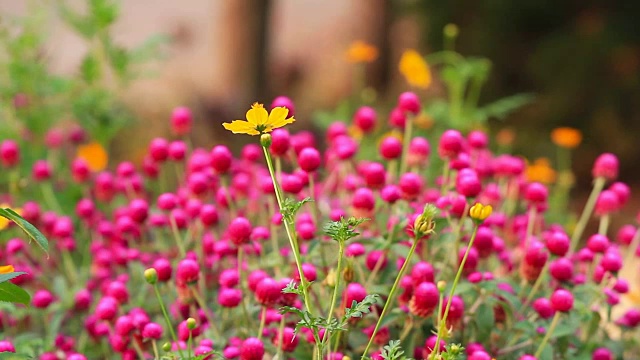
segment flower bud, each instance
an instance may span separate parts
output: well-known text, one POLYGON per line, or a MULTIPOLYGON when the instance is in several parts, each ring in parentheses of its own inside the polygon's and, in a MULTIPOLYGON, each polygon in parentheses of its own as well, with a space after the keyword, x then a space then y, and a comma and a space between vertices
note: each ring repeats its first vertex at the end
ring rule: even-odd
POLYGON ((271 145, 272 139, 271 135, 269 134, 262 134, 260 137, 260 142, 261 146, 265 147, 269 147, 271 145))
POLYGON ((148 283, 153 285, 157 283, 158 278, 158 274, 155 268, 149 268, 144 271, 144 277, 147 282, 148 283))
POLYGON ((476 203, 476 204, 472 206, 469 212, 470 217, 474 220, 478 222, 482 222, 491 215, 492 211, 492 206, 490 205, 485 205, 478 203, 476 203))
POLYGON ((190 317, 186 321, 187 328, 190 330, 194 330, 196 328, 197 324, 195 319, 190 317))

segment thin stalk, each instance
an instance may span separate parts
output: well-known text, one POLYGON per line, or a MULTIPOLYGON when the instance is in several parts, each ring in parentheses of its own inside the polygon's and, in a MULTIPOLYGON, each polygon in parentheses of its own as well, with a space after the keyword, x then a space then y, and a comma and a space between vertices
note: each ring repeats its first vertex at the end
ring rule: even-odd
POLYGON ((59 214, 64 213, 55 195, 51 182, 47 181, 41 183, 41 191, 45 201, 50 210, 52 210, 59 214))
POLYGON ((605 214, 600 217, 600 219, 598 233, 601 235, 607 235, 608 230, 610 222, 610 216, 609 214, 605 214))
POLYGON ((217 338, 222 338, 221 333, 216 324, 213 320, 204 300, 196 287, 197 286, 191 286, 192 293, 196 302, 201 309, 204 313, 205 317, 214 333, 217 338))
POLYGON ((365 359, 370 348, 373 342, 373 340, 379 329, 381 325, 383 319, 393 302, 395 293, 407 267, 410 262, 419 241, 418 239, 414 239, 413 243, 405 260, 397 276, 391 289, 382 311, 377 322, 366 347, 362 355, 361 360, 365 359))
POLYGON ((525 249, 529 247, 528 246, 530 242, 530 238, 532 237, 534 230, 537 214, 537 210, 535 205, 531 205, 528 214, 528 219, 525 238, 525 249))
POLYGON ((502 349, 497 352, 497 355, 505 355, 512 352, 525 348, 533 344, 533 340, 527 340, 517 345, 515 345, 506 347, 502 349))
POLYGON ((535 358, 539 358, 539 357, 551 336, 557 325, 561 314, 561 312, 557 311, 556 312, 550 326, 547 331, 544 338, 543 339, 534 355, 535 358))
POLYGON ((574 252, 590 218, 596 203, 598 197, 604 187, 606 180, 604 177, 597 177, 594 182, 593 188, 586 203, 578 222, 572 235, 570 248, 569 249, 569 254, 574 252))
POLYGON ((176 222, 174 218, 170 215, 169 217, 172 234, 180 252, 180 253, 183 258, 186 254, 185 248, 176 222))
POLYGON ((406 170, 408 163, 408 158, 407 160, 412 134, 414 116, 408 112, 406 119, 403 138, 403 144, 402 155, 400 165, 399 176, 402 176, 406 170))
MULTIPOLYGON (((242 270, 243 256, 244 252, 242 250, 242 246, 238 246, 237 262, 238 262, 237 266, 238 276, 239 274, 240 288, 248 294, 248 289, 245 280, 244 272, 242 270)), ((243 314, 245 318, 245 324, 250 325, 251 321, 246 303, 245 299, 241 300, 243 314)))
POLYGON ((189 330, 189 335, 187 347, 188 349, 188 358, 191 359, 193 358, 193 352, 192 341, 193 343, 192 336, 192 330, 189 330))
POLYGON ((152 341, 152 346, 154 354, 154 360, 160 360, 159 352, 158 350, 157 343, 153 338, 152 341))
POLYGON ((471 249, 475 240, 478 228, 478 224, 475 224, 470 240, 465 253, 462 260, 460 264, 455 278, 450 291, 447 303, 444 313, 438 327, 437 337, 435 345, 436 356, 439 353, 440 342, 443 337, 443 329, 446 328, 446 321, 448 316, 455 290, 460 279, 463 271, 463 269, 471 249))
POLYGON ((266 320, 266 307, 263 306, 262 309, 261 314, 261 318, 259 327, 258 332, 258 339, 261 340, 262 338, 264 328, 266 320))
MULTIPOLYGON (((345 247, 345 241, 339 241, 339 248, 338 261, 336 269, 336 279, 330 306, 327 315, 327 324, 330 324, 333 316, 333 314, 337 300, 337 297, 340 284, 341 274, 341 270, 345 247)), ((327 342, 327 348, 330 349, 331 347, 331 336, 328 330, 326 330, 323 336, 322 343, 327 342)), ((351 306, 348 303, 347 306, 351 306)))
MULTIPOLYGON (((290 243, 296 264, 300 279, 300 281, 303 293, 303 299, 308 312, 313 315, 313 311, 310 305, 310 302, 308 290, 308 283, 303 273, 299 250, 296 241, 291 225, 284 218, 283 220, 284 226, 290 243)), ((273 163, 270 155, 266 147, 262 146, 268 168, 271 176, 274 187, 274 190, 280 211, 283 211, 283 201, 281 191, 275 175, 273 163)))
POLYGON ((624 260, 623 265, 623 269, 624 267, 625 266, 633 266, 631 265, 630 265, 632 260, 635 255, 637 250, 640 245, 640 229, 636 229, 636 231, 634 237, 633 237, 631 242, 627 248, 627 253, 624 260))
POLYGON ((277 350, 275 358, 276 359, 280 360, 283 350, 282 351, 283 334, 285 322, 285 314, 283 314, 281 318, 280 323, 278 329, 278 343, 277 350))
POLYGON ((134 349, 136 353, 140 359, 146 359, 146 358, 139 344, 138 344, 136 339, 133 339, 132 342, 134 349))
POLYGON ((178 344, 179 344, 175 331, 171 323, 171 321, 166 309, 157 285, 158 284, 154 284, 153 286, 156 296, 158 300, 165 320, 168 327, 173 340, 178 346, 178 351, 180 355, 181 358, 184 357, 182 350, 178 344))
POLYGON ((443 171, 441 189, 441 195, 443 196, 447 193, 448 189, 449 181, 449 173, 450 169, 449 168, 450 162, 448 158, 444 158, 443 171))
POLYGON ((540 287, 548 269, 550 261, 547 261, 541 271, 539 275, 529 293, 525 301, 520 309, 520 312, 524 311, 530 303, 540 287))

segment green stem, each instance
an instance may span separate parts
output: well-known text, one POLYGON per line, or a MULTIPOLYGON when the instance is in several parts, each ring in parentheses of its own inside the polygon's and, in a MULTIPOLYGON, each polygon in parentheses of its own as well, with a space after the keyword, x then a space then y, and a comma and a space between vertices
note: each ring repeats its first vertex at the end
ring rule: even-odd
POLYGON ((160 360, 159 352, 158 351, 157 343, 153 338, 152 341, 152 346, 154 354, 154 360, 160 360))
POLYGON ((185 257, 186 255, 185 247, 184 247, 180 233, 175 220, 171 214, 169 217, 171 229, 173 236, 182 257, 185 257))
MULTIPOLYGON (((339 242, 339 248, 338 261, 336 269, 336 279, 330 306, 327 315, 327 325, 330 324, 333 316, 333 314, 337 300, 337 296, 339 288, 341 276, 341 270, 345 247, 345 242, 341 240, 339 242)), ((327 329, 323 336, 322 343, 327 342, 327 348, 330 349, 331 347, 331 335, 327 329)), ((350 306, 350 303, 345 305, 350 306)))
POLYGON ((266 320, 266 307, 263 307, 261 313, 261 318, 257 336, 260 341, 262 338, 264 328, 266 320))
POLYGON ((537 215, 537 210, 535 206, 536 205, 531 205, 528 214, 528 219, 525 238, 525 249, 527 249, 531 238, 533 234, 537 215))
POLYGON ((444 158, 443 171, 441 189, 441 195, 443 196, 447 193, 448 189, 449 181, 449 174, 450 170, 449 168, 450 162, 448 158, 444 158))
MULTIPOLYGON (((287 220, 283 218, 283 221, 285 228, 295 260, 303 293, 303 300, 308 312, 312 315, 313 313, 310 303, 308 288, 308 283, 303 273, 299 250, 296 241, 295 236, 292 229, 292 225, 287 220)), ((267 148, 263 146, 263 150, 272 181, 274 186, 274 190, 280 211, 283 212, 283 201, 281 191, 277 180, 275 176, 274 168, 272 160, 267 148)))
POLYGON ((278 344, 275 359, 281 359, 282 354, 283 350, 282 351, 283 334, 285 322, 285 314, 283 314, 281 318, 280 323, 278 329, 278 344))
POLYGON ((196 287, 197 286, 191 286, 192 293, 197 304, 202 309, 211 329, 212 329, 215 335, 219 339, 223 338, 222 337, 221 333, 213 319, 206 304, 204 300, 196 287))
POLYGON ((600 217, 600 219, 598 233, 605 236, 607 235, 608 230, 610 222, 610 216, 609 214, 605 214, 600 217))
POLYGON ((598 197, 604 187, 606 180, 604 177, 597 177, 594 182, 594 186, 581 215, 574 231, 572 235, 570 248, 568 253, 572 253, 574 252, 590 218, 596 203, 598 197))
POLYGON ((41 188, 42 194, 46 203, 49 208, 59 214, 64 213, 55 195, 51 182, 47 181, 41 183, 41 188))
MULTIPOLYGON (((244 252, 242 250, 242 246, 238 246, 237 262, 238 262, 237 266, 238 276, 239 274, 240 287, 244 293, 248 294, 249 293, 247 285, 244 278, 245 278, 244 273, 242 270, 243 256, 244 252)), ((251 321, 245 299, 241 300, 243 314, 245 318, 245 322, 246 326, 250 326, 251 321)))
POLYGON ((403 145, 401 161, 400 166, 399 176, 402 176, 406 170, 408 163, 408 152, 411 140, 412 134, 413 122, 414 118, 412 114, 408 113, 406 119, 403 138, 403 145))
POLYGON ((547 330, 545 336, 539 346, 534 356, 535 358, 539 358, 545 346, 550 338, 558 323, 561 313, 562 312, 556 311, 550 326, 547 330))
POLYGON ((378 331, 382 323, 384 317, 391 306, 393 302, 395 294, 401 279, 404 275, 404 273, 409 264, 414 253, 419 240, 414 238, 413 243, 403 264, 397 276, 391 289, 382 311, 377 322, 366 347, 362 355, 361 360, 365 359, 369 350, 378 331))
POLYGON ((182 350, 179 345, 178 339, 176 335, 175 331, 171 323, 171 321, 166 309, 162 298, 158 288, 157 284, 153 284, 153 287, 165 320, 173 340, 178 347, 178 351, 181 358, 184 357, 182 350))
POLYGON ((520 309, 520 312, 524 311, 530 303, 537 292, 542 283, 542 281, 546 274, 550 261, 547 261, 541 271, 539 275, 529 293, 525 301, 520 309))
POLYGON ((439 354, 440 341, 443 337, 443 331, 446 327, 446 323, 454 294, 455 294, 455 290, 460 279, 463 271, 464 266, 474 242, 477 232, 478 228, 478 224, 476 222, 468 245, 466 251, 460 264, 449 294, 447 304, 443 315, 438 326, 437 338, 434 349, 436 351, 436 355, 439 354))

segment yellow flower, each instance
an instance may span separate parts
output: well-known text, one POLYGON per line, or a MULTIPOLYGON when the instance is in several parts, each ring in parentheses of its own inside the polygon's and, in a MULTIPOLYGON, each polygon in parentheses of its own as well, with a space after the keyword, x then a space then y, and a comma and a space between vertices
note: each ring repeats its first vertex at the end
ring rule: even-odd
POLYGON ((567 127, 560 127, 555 129, 551 133, 551 138, 554 144, 564 148, 572 149, 577 147, 581 143, 582 137, 582 133, 578 130, 573 128, 567 127))
POLYGON ((471 207, 469 213, 470 217, 474 220, 482 222, 483 221, 492 214, 492 206, 490 205, 484 205, 480 203, 477 203, 471 207))
POLYGON ((0 266, 0 274, 4 274, 11 273, 15 272, 15 270, 13 266, 11 265, 3 265, 5 266, 0 266))
POLYGON ((425 113, 420 113, 422 114, 418 114, 414 119, 414 122, 418 128, 425 130, 431 129, 433 127, 434 123, 434 119, 429 115, 425 113))
POLYGON ((92 142, 87 144, 78 146, 76 156, 86 161, 88 166, 91 171, 96 172, 102 171, 106 168, 108 161, 108 155, 104 147, 100 143, 96 142, 92 142))
POLYGON ((263 105, 256 102, 252 105, 251 109, 246 112, 246 120, 235 120, 230 123, 223 123, 224 128, 236 134, 258 135, 271 132, 274 129, 282 127, 295 121, 294 116, 287 118, 289 111, 286 107, 274 107, 269 114, 263 105))
POLYGON ((537 158, 533 164, 529 164, 526 169, 526 177, 529 182, 540 182, 545 184, 549 184, 553 183, 556 179, 556 171, 551 167, 548 159, 544 158, 537 158))
POLYGON ((409 84, 416 87, 425 89, 428 88, 431 83, 431 73, 428 64, 420 54, 416 50, 409 49, 402 54, 399 65, 399 69, 409 84))
POLYGON ((346 57, 348 62, 353 63, 368 63, 372 62, 377 59, 378 55, 378 49, 374 46, 369 44, 362 41, 354 41, 350 46, 346 53, 346 57))

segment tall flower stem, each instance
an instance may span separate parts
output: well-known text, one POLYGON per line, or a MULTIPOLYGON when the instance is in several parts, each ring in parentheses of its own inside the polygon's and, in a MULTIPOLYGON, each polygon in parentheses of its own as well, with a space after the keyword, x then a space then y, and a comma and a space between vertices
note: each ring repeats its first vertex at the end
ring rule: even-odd
POLYGON ((540 344, 537 349, 534 356, 535 358, 539 358, 539 357, 551 336, 557 325, 561 314, 561 312, 557 311, 556 312, 552 320, 551 324, 547 330, 545 336, 540 344))
POLYGON ((595 206, 595 204, 599 195, 602 191, 604 187, 606 180, 604 177, 597 177, 594 182, 593 188, 586 203, 578 222, 572 235, 570 248, 568 253, 572 253, 574 252, 590 218, 595 206))
POLYGON ((180 347, 176 334, 165 306, 161 295, 157 286, 157 284, 153 284, 153 287, 165 320, 173 340, 178 346, 178 351, 182 359, 184 356, 180 347))
POLYGON ((386 314, 391 307, 396 292, 401 279, 404 275, 405 271, 409 264, 417 246, 419 239, 414 239, 413 243, 403 264, 397 276, 391 289, 382 311, 377 322, 375 327, 371 335, 368 343, 362 355, 361 360, 365 359, 369 350, 378 331, 386 314))
POLYGON ((461 276, 469 254, 475 240, 478 228, 478 224, 475 224, 470 240, 465 253, 462 260, 460 264, 449 294, 447 303, 445 308, 444 313, 438 325, 438 329, 436 341, 434 349, 437 355, 439 353, 440 343, 443 337, 443 331, 446 327, 446 323, 451 305, 456 288, 461 276))
POLYGON ((180 254, 183 258, 186 255, 186 251, 183 243, 181 235, 176 222, 172 215, 169 216, 169 217, 172 234, 180 252, 180 254))
POLYGON ((546 274, 549 267, 549 265, 550 261, 547 261, 543 267, 539 275, 529 293, 525 301, 520 309, 521 312, 525 310, 532 300, 535 295, 542 284, 542 281, 546 274))
MULTIPOLYGON (((343 258, 344 254, 345 246, 345 241, 339 241, 339 248, 338 261, 336 269, 336 276, 335 285, 333 291, 331 302, 327 316, 327 324, 330 324, 333 316, 333 314, 337 300, 337 296, 340 284, 341 272, 343 258)), ((324 343, 327 342, 327 348, 330 349, 331 347, 331 334, 328 335, 329 331, 325 331, 322 341, 322 345, 324 348, 324 343)))
POLYGON ((528 218, 525 239, 525 249, 528 248, 529 243, 534 231, 537 215, 537 210, 535 206, 536 205, 531 205, 528 214, 528 218))
POLYGON ((260 341, 262 338, 264 328, 266 320, 266 307, 263 307, 261 312, 261 316, 260 323, 257 336, 260 341))
MULTIPOLYGON (((295 236, 293 232, 292 225, 285 219, 283 219, 284 226, 290 243, 296 264, 300 279, 300 281, 303 293, 304 303, 309 313, 313 313, 310 303, 308 288, 308 283, 304 275, 302 268, 301 258, 295 236)), ((274 190, 280 211, 282 212, 283 208, 283 201, 280 187, 276 178, 272 159, 266 147, 262 146, 269 172, 274 186, 274 190)))
POLYGON ((600 218, 598 233, 605 236, 607 235, 608 230, 610 222, 610 215, 608 214, 603 214, 600 218))
POLYGON ((404 131, 403 140, 403 144, 402 155, 400 164, 399 177, 405 172, 408 165, 408 153, 412 135, 413 125, 413 119, 414 121, 413 114, 407 113, 404 131))

